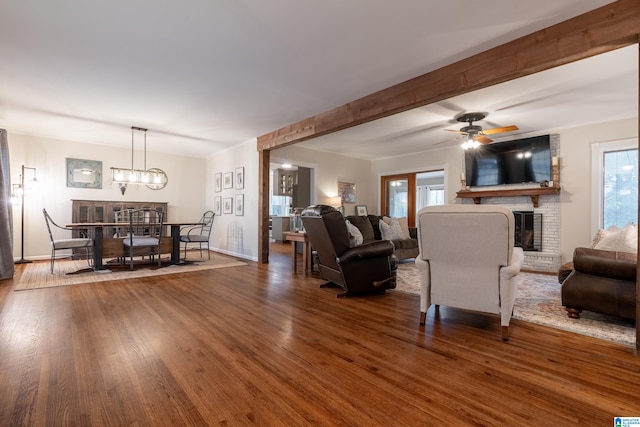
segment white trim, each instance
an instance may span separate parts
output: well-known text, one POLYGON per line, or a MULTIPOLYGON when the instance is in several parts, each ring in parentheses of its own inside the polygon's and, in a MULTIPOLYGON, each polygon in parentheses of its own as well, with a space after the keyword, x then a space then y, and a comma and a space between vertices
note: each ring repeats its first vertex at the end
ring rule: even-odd
POLYGON ((639 148, 637 138, 630 138, 632 139, 617 140, 597 143, 593 143, 591 147, 591 159, 592 157, 591 172, 592 177, 591 184, 591 235, 594 236, 598 229, 602 228, 602 224, 603 214, 602 210, 603 206, 603 170, 604 154, 608 152, 635 149, 639 148))

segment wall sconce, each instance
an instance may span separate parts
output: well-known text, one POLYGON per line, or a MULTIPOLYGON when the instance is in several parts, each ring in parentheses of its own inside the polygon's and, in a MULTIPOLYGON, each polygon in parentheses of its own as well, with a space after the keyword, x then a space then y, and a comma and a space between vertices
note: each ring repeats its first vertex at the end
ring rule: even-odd
POLYGON ((24 258, 24 228, 25 196, 26 188, 37 184, 36 168, 23 166, 22 164, 20 179, 20 184, 12 184, 12 199, 21 201, 21 259, 15 262, 15 264, 31 263, 32 261, 24 258), (25 182, 25 171, 29 171, 33 171, 33 179, 25 182))
POLYGON ((153 190, 159 190, 165 187, 168 182, 168 178, 166 174, 163 170, 156 168, 147 169, 146 164, 146 135, 147 129, 132 126, 131 155, 131 168, 121 168, 111 167, 112 175, 112 182, 117 183, 122 194, 125 194, 128 184, 142 184, 153 190), (144 132, 144 169, 134 169, 134 131, 139 131, 144 132))

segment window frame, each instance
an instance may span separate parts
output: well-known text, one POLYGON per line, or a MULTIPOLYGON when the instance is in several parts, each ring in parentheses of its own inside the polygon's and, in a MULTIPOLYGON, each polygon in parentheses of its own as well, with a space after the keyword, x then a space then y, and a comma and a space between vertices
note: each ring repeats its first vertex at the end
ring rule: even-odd
POLYGON ((591 167, 592 175, 592 198, 591 215, 591 235, 595 235, 598 229, 603 228, 604 214, 604 157, 605 153, 609 152, 638 149, 638 142, 637 138, 624 139, 602 142, 592 144, 591 149, 591 155, 592 163, 591 167))

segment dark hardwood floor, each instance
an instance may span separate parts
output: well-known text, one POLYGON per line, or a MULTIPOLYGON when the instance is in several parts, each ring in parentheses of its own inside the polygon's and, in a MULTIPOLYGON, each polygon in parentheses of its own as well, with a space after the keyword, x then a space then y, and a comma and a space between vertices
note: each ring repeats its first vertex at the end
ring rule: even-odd
POLYGON ((419 327, 419 297, 391 291, 383 295, 336 299, 337 289, 319 288, 320 278, 292 276, 289 245, 273 245, 270 263, 124 281, 14 292, 14 280, 0 281, 0 425, 84 426, 285 425, 413 426, 418 425, 611 426, 614 416, 640 416, 640 359, 633 348, 513 320, 509 343, 501 343, 498 317, 442 308, 437 321, 431 308, 425 327, 419 327))

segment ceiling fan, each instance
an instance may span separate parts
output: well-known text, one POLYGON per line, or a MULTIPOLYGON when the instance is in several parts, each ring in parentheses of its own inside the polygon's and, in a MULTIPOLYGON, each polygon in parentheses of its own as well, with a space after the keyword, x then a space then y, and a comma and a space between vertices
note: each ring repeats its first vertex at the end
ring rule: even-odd
POLYGON ((468 125, 463 127, 459 130, 445 129, 447 131, 456 133, 468 136, 467 141, 462 145, 464 149, 470 148, 474 148, 482 144, 488 144, 494 141, 486 136, 487 135, 515 131, 519 129, 517 126, 513 125, 489 129, 483 130, 482 126, 474 125, 473 122, 479 121, 485 118, 487 114, 483 113, 474 112, 472 113, 465 113, 456 117, 456 121, 468 123, 468 125))

